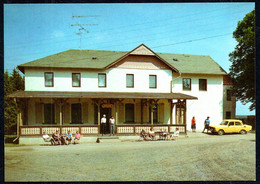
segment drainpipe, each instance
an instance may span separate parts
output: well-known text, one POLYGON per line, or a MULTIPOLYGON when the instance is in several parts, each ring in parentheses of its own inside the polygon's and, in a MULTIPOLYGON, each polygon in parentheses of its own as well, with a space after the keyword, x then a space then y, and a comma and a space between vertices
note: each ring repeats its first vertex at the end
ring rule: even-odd
MULTIPOLYGON (((171 81, 171 92, 172 94, 173 82, 173 81, 181 77, 181 72, 180 72, 178 77, 177 77, 171 81)), ((173 71, 172 74, 173 76, 173 71)))

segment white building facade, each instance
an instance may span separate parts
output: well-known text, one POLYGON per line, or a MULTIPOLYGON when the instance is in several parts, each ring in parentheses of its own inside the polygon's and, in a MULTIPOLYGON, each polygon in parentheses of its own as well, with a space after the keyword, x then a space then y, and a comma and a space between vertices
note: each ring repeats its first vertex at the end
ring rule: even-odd
MULTIPOLYGON (((71 50, 17 66, 25 75, 25 90, 14 93, 10 97, 15 99, 20 107, 20 112, 18 116, 21 137, 34 136, 40 136, 45 130, 48 134, 58 129, 63 133, 70 129, 73 133, 79 130, 81 134, 89 134, 96 135, 100 134, 100 118, 105 113, 108 119, 113 115, 116 120, 116 133, 122 135, 139 133, 142 129, 149 130, 152 126, 156 132, 166 128, 168 132, 172 132, 177 128, 184 133, 191 128, 191 120, 194 115, 198 130, 203 129, 205 117, 210 116, 212 124, 217 124, 222 120, 227 111, 231 111, 232 118, 235 112, 234 98, 227 104, 224 99, 227 85, 224 85, 224 77, 228 76, 221 67, 208 56, 156 53, 143 44, 129 52, 95 51, 71 50)), ((105 133, 109 133, 108 127, 105 133)))

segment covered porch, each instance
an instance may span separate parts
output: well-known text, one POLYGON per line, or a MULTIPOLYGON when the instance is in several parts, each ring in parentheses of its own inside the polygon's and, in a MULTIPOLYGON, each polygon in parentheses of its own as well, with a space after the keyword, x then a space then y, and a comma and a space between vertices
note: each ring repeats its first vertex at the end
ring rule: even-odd
MULTIPOLYGON (((115 119, 116 129, 116 134, 123 135, 139 134, 143 128, 148 131, 152 126, 156 132, 165 129, 169 132, 173 132, 178 127, 181 133, 186 133, 186 100, 198 99, 195 97, 179 93, 144 93, 98 92, 71 92, 19 91, 8 96, 15 100, 20 110, 17 117, 19 129, 19 135, 22 137, 28 137, 41 136, 44 131, 50 134, 57 130, 62 134, 66 133, 69 129, 74 135, 77 130, 83 135, 100 135, 100 120, 103 114, 107 114, 107 121, 113 115, 115 119)), ((109 132, 109 127, 107 122, 107 134, 109 132)))

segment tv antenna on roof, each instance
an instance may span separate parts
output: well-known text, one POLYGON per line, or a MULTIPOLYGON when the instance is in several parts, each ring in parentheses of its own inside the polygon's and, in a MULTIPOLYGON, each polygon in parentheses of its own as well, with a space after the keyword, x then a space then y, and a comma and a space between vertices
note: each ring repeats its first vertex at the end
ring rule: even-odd
POLYGON ((81 49, 81 40, 83 32, 81 31, 86 31, 84 32, 89 33, 89 31, 82 26, 90 26, 99 25, 97 24, 81 24, 80 22, 80 18, 93 17, 99 17, 96 15, 90 15, 88 16, 72 16, 72 18, 76 18, 78 19, 78 23, 76 24, 71 24, 71 26, 78 26, 78 32, 75 34, 79 35, 79 49, 81 49))

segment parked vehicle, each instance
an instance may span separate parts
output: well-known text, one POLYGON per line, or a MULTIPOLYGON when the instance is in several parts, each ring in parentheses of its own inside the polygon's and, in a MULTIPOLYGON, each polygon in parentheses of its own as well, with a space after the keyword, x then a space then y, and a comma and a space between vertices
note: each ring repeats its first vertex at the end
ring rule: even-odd
POLYGON ((250 125, 242 124, 244 123, 240 120, 232 119, 225 119, 218 125, 210 125, 209 128, 212 133, 218 133, 218 135, 222 135, 228 133, 238 133, 245 134, 252 129, 252 126, 250 125))

